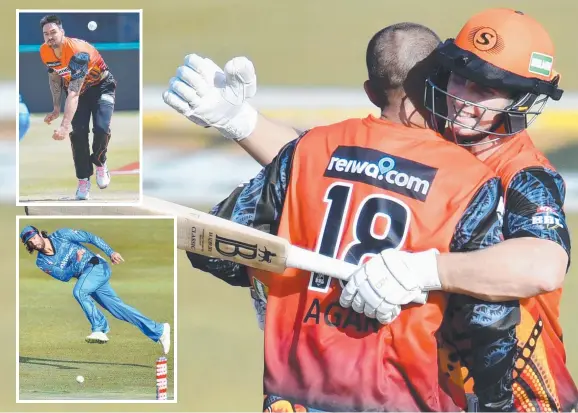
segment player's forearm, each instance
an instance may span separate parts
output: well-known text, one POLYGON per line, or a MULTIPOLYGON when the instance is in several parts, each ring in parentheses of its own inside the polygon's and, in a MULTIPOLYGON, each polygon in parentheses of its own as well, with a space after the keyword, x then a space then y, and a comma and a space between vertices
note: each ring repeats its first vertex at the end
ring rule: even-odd
POLYGON ((96 235, 89 233, 88 232, 89 235, 88 242, 100 249, 102 251, 109 257, 114 253, 114 250, 100 237, 96 235))
POLYGON ((565 275, 567 264, 567 255, 563 248, 552 241, 533 238, 519 238, 507 240, 494 246, 478 251, 463 253, 450 253, 438 255, 438 271, 443 289, 448 292, 464 294, 490 301, 501 301, 526 298, 553 291, 561 286, 565 275))
POLYGON ((62 126, 69 127, 71 126, 71 123, 74 116, 78 107, 79 95, 77 92, 69 92, 65 102, 65 106, 64 113, 62 121, 62 126))
POLYGON ((259 113, 257 123, 253 132, 246 138, 238 141, 239 145, 245 149, 251 156, 263 166, 268 165, 285 145, 299 136, 299 132, 290 126, 269 119, 259 113))
POLYGON ((59 280, 65 282, 69 281, 74 275, 74 272, 69 269, 62 269, 58 267, 54 266, 48 269, 42 269, 54 278, 59 280))
POLYGON ((98 248, 103 251, 106 255, 110 257, 115 251, 100 237, 90 232, 82 230, 66 229, 61 229, 56 232, 55 235, 68 240, 72 242, 83 243, 88 243, 98 248))
POLYGON ((106 254, 106 256, 111 257, 114 252, 114 250, 105 242, 101 239, 100 240, 98 244, 93 244, 96 246, 106 254))
POLYGON ((52 96, 53 102, 53 106, 54 110, 60 110, 62 90, 62 82, 60 77, 54 73, 49 73, 49 84, 52 96))
POLYGON ((69 128, 78 107, 78 103, 81 89, 85 79, 85 76, 82 76, 71 80, 68 86, 68 94, 65 103, 65 108, 62 122, 61 126, 69 128))

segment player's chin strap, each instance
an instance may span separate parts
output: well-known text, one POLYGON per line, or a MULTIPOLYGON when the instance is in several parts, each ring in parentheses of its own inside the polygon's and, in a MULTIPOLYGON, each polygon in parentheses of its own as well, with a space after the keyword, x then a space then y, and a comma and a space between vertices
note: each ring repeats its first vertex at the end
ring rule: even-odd
POLYGON ((479 122, 472 127, 455 120, 455 119, 466 106, 474 106, 483 110, 483 113, 491 109, 465 100, 457 96, 451 94, 438 86, 437 81, 443 85, 447 85, 447 80, 449 76, 449 72, 438 71, 433 78, 427 78, 424 96, 424 106, 431 114, 430 123, 433 129, 437 131, 440 135, 445 135, 448 128, 452 139, 458 146, 469 147, 491 144, 499 140, 504 137, 508 137, 514 134, 500 134, 494 135, 494 138, 489 140, 483 140, 504 125, 503 116, 488 130, 481 130, 477 129, 479 122), (469 141, 465 142, 459 140, 452 127, 448 127, 448 125, 458 125, 479 132, 478 136, 469 141), (448 97, 452 98, 452 102, 456 115, 453 120, 448 117, 447 111, 448 97), (461 110, 457 110, 455 106, 455 101, 461 101, 464 105, 461 110))
POLYGON ((492 144, 496 142, 506 137, 504 136, 499 136, 488 134, 476 139, 475 141, 469 140, 458 140, 457 136, 452 128, 450 128, 450 132, 452 136, 454 143, 462 147, 474 147, 492 144), (494 136, 493 138, 488 140, 484 140, 485 138, 490 136, 494 136))
MULTIPOLYGON (((489 130, 484 132, 480 131, 480 134, 469 141, 464 142, 459 140, 455 132, 453 127, 448 127, 447 124, 451 125, 454 124, 470 129, 471 128, 459 122, 450 120, 448 117, 438 115, 435 111, 431 111, 430 120, 431 127, 441 135, 446 135, 447 131, 451 134, 451 138, 457 146, 470 147, 486 145, 494 143, 501 139, 513 135, 493 135, 494 139, 484 140, 486 137, 491 136, 493 132, 497 130, 504 125, 503 117, 500 118, 489 130)), ((457 112, 456 118, 459 114, 459 111, 456 111, 455 106, 453 110, 457 112)))
POLYGON ((447 96, 453 98, 452 103, 455 115, 453 120, 446 115, 435 112, 432 114, 438 118, 437 126, 442 125, 439 129, 440 133, 444 133, 446 128, 445 122, 451 125, 457 125, 480 133, 469 140, 458 140, 453 128, 449 128, 455 143, 460 146, 465 147, 471 147, 485 145, 494 143, 504 138, 508 138, 517 134, 528 128, 542 112, 548 100, 548 96, 541 97, 531 93, 524 93, 519 97, 512 100, 512 103, 501 109, 495 109, 467 101, 444 91, 440 91, 447 96), (456 120, 456 119, 467 106, 476 107, 483 110, 482 114, 478 117, 481 119, 486 112, 495 112, 499 114, 497 121, 487 130, 479 129, 479 121, 473 126, 466 125, 456 120), (458 110, 455 105, 455 101, 461 101, 464 105, 458 110), (537 110, 532 110, 533 105, 539 106, 537 110), (529 121, 528 115, 533 115, 529 121), (489 137, 493 138, 485 140, 489 137))
POLYGON ((551 81, 523 77, 495 66, 488 62, 482 60, 474 54, 456 46, 453 39, 448 39, 436 49, 436 56, 439 66, 435 72, 426 80, 425 94, 424 99, 425 106, 437 119, 432 123, 440 126, 441 133, 445 130, 445 122, 480 132, 479 136, 470 141, 458 142, 454 133, 454 139, 458 145, 467 147, 485 145, 495 142, 505 137, 513 136, 530 126, 541 113, 549 98, 558 101, 564 92, 559 87, 560 75, 556 73, 551 81), (447 83, 452 72, 475 83, 489 88, 514 90, 521 94, 510 104, 502 109, 492 109, 466 100, 447 92, 447 83), (472 127, 459 122, 454 119, 449 119, 447 115, 447 100, 462 102, 464 106, 476 107, 485 111, 493 111, 501 114, 499 121, 488 130, 478 129, 478 123, 472 127), (484 140, 491 135, 492 139, 484 140))
MULTIPOLYGON (((478 136, 473 137, 469 140, 459 140, 453 127, 450 127, 449 130, 455 143, 459 146, 464 147, 474 147, 488 145, 494 146, 493 144, 505 138, 512 136, 521 130, 512 133, 504 134, 493 134, 505 125, 506 132, 509 128, 504 124, 508 123, 503 121, 507 118, 507 114, 502 114, 496 122, 486 132, 478 131, 480 132, 478 136)), ((454 123, 464 127, 468 127, 456 121, 452 121, 448 119, 447 121, 450 125, 454 123)), ((457 117, 461 111, 456 113, 456 118, 457 117)), ((468 128, 472 130, 477 131, 476 129, 468 128)), ((474 128, 478 125, 476 124, 474 128)))

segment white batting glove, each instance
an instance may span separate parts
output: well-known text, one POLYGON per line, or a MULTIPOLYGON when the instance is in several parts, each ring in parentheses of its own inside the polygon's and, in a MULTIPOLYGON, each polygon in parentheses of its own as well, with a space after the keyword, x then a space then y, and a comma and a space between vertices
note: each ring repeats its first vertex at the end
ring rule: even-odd
POLYGON ((227 62, 223 70, 210 59, 192 54, 186 56, 184 65, 179 67, 176 74, 169 82, 169 89, 163 93, 163 99, 165 103, 199 126, 216 128, 225 138, 238 141, 244 139, 255 130, 259 113, 246 101, 256 95, 257 83, 255 69, 251 61, 245 57, 236 57, 227 62))
POLYGON ((354 311, 376 319, 383 324, 389 324, 398 316, 401 310, 400 306, 412 302, 424 304, 427 299, 427 292, 442 289, 437 269, 437 260, 436 255, 440 253, 434 249, 416 253, 405 252, 392 249, 383 251, 353 273, 342 292, 340 299, 340 305, 346 308, 352 307, 354 311))

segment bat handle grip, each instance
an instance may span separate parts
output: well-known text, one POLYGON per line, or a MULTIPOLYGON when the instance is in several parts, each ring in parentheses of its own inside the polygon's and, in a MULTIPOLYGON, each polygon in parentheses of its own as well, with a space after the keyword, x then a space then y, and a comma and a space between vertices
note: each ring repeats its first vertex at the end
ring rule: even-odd
MULTIPOLYGON (((325 256, 315 252, 291 245, 289 245, 286 262, 286 267, 296 268, 307 271, 315 272, 342 280, 347 281, 352 273, 359 267, 353 264, 333 258, 325 256)), ((422 292, 420 296, 415 298, 413 302, 420 304, 426 304, 428 297, 428 292, 422 292)))
POLYGON ((307 271, 315 272, 336 278, 342 280, 346 281, 350 278, 348 277, 359 267, 353 264, 333 258, 321 255, 321 254, 298 247, 290 245, 288 250, 286 262, 286 267, 296 268, 307 271))

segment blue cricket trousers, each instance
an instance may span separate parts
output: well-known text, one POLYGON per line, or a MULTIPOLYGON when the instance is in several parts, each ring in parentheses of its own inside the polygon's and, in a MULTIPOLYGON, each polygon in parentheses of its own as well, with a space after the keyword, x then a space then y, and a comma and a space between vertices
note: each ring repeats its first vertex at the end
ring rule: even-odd
POLYGON ((91 325, 93 332, 101 332, 108 333, 110 329, 107 319, 100 309, 95 305, 95 301, 103 308, 105 309, 118 319, 132 324, 153 341, 158 341, 163 331, 163 324, 150 319, 134 308, 128 305, 121 300, 111 286, 109 281, 111 274, 111 270, 109 264, 103 259, 99 257, 99 263, 87 265, 78 279, 73 290, 73 295, 80 305, 91 325))

